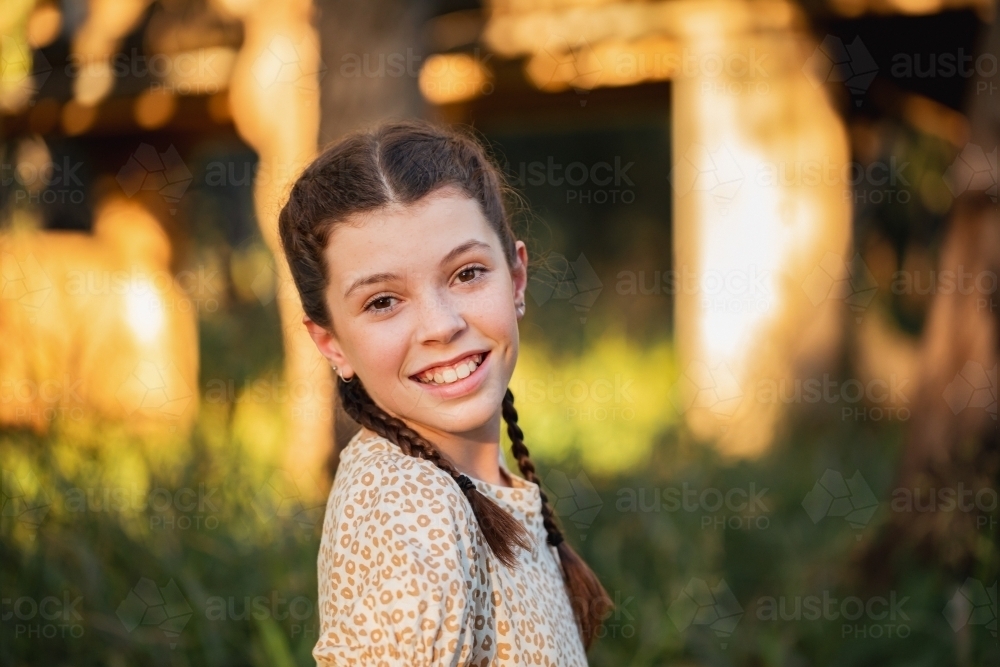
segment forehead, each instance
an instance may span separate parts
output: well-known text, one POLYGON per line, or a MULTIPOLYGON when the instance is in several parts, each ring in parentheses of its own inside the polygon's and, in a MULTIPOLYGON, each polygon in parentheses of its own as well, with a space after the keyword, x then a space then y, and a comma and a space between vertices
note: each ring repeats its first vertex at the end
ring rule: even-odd
POLYGON ((479 240, 498 249, 499 239, 484 217, 478 202, 455 189, 447 187, 436 191, 409 206, 394 204, 384 208, 351 216, 333 228, 325 252, 332 285, 340 285, 361 275, 378 272, 404 273, 436 268, 440 260, 455 246, 471 239, 479 240))

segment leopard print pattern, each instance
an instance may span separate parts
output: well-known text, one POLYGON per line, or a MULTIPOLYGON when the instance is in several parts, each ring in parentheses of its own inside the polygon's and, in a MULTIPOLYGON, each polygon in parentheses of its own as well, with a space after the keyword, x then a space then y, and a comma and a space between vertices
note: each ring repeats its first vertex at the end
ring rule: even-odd
POLYGON ((478 488, 523 523, 534 540, 533 550, 519 552, 520 568, 510 571, 489 552, 467 500, 452 477, 430 462, 403 454, 395 444, 363 428, 343 451, 327 505, 318 560, 320 629, 313 653, 318 665, 369 665, 376 666, 421 665, 538 665, 576 667, 587 665, 586 654, 573 614, 555 548, 547 545, 538 486, 508 472, 513 489, 472 479, 478 488))

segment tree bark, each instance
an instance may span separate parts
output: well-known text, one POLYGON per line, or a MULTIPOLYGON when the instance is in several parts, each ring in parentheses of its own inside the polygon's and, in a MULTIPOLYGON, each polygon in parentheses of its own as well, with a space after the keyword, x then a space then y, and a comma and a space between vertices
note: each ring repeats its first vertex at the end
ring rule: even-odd
MULTIPOLYGON (((967 276, 965 286, 937 290, 929 309, 918 358, 919 384, 902 460, 894 487, 926 498, 942 489, 971 489, 996 488, 1000 459, 997 441, 997 361, 1000 356, 1000 326, 995 278, 1000 271, 1000 217, 998 213, 996 148, 1000 140, 1000 108, 994 100, 1000 77, 980 78, 973 82, 969 107, 970 142, 956 162, 971 148, 993 156, 992 174, 970 181, 960 178, 951 182, 955 198, 942 247, 937 276, 947 271, 967 276), (968 277, 993 277, 969 288, 968 277)), ((884 582, 892 578, 892 563, 896 557, 914 551, 937 564, 967 574, 975 563, 981 528, 977 522, 986 513, 959 511, 891 512, 892 519, 879 536, 860 556, 866 578, 884 582)), ((1000 22, 992 22, 982 53, 1000 53, 1000 22)))

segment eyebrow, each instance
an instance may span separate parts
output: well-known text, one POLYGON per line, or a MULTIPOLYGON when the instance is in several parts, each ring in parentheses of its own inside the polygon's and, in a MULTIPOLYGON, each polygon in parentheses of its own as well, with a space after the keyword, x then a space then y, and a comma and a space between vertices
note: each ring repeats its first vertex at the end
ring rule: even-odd
MULTIPOLYGON (((345 298, 349 297, 354 291, 362 287, 376 283, 392 281, 398 278, 397 274, 386 272, 382 272, 363 277, 353 282, 344 295, 345 298)), ((480 249, 487 250, 491 247, 487 244, 477 240, 472 239, 459 245, 454 248, 442 258, 440 265, 443 266, 468 251, 474 249, 480 249)))

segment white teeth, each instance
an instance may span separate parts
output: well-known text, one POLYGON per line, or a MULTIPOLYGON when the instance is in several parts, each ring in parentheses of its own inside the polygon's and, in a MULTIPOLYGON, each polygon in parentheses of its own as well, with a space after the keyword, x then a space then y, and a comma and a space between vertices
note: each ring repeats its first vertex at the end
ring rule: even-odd
POLYGON ((451 384, 472 374, 482 362, 484 354, 477 354, 467 360, 450 367, 438 368, 424 373, 418 376, 418 380, 424 383, 435 384, 451 384))

